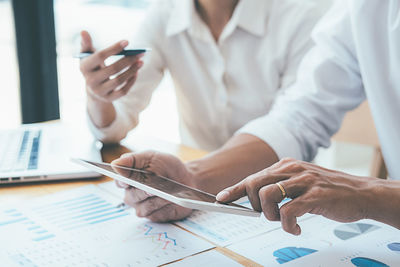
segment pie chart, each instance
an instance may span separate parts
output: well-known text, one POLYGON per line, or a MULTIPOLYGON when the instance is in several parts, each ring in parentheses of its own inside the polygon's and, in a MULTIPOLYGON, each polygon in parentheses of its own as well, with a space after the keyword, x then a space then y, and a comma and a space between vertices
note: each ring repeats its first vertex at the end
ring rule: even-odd
POLYGON ((281 249, 280 249, 273 252, 273 256, 275 256, 278 263, 281 264, 294 260, 313 253, 318 251, 316 250, 307 248, 297 247, 286 247, 281 249))
POLYGON ((351 259, 351 263, 352 262, 354 266, 361 267, 389 267, 389 266, 383 263, 376 260, 371 259, 363 257, 359 257, 351 259))
POLYGON ((387 246, 390 250, 395 252, 400 253, 400 243, 390 243, 392 244, 388 244, 387 246))
POLYGON ((334 231, 335 236, 342 240, 347 240, 352 238, 375 230, 381 228, 375 225, 363 223, 349 223, 351 224, 346 224, 338 226, 334 231))

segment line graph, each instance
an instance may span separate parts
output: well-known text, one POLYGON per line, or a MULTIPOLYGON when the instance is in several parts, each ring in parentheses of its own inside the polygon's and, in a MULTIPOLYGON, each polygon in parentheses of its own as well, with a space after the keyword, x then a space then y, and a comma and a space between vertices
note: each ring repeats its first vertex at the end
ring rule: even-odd
POLYGON ((185 247, 178 246, 177 239, 173 238, 171 234, 163 227, 160 228, 160 225, 156 224, 145 223, 141 223, 136 226, 136 231, 127 237, 123 239, 123 243, 133 243, 142 242, 143 245, 146 244, 146 248, 150 251, 154 252, 158 251, 162 251, 166 252, 167 251, 179 249, 185 249, 185 247))
POLYGON ((167 248, 169 244, 173 244, 175 247, 177 244, 177 243, 175 239, 169 237, 167 232, 153 232, 154 228, 148 224, 145 224, 144 226, 145 230, 146 230, 144 234, 145 236, 156 237, 155 239, 153 238, 154 241, 160 242, 164 244, 162 247, 163 250, 167 249, 167 248))

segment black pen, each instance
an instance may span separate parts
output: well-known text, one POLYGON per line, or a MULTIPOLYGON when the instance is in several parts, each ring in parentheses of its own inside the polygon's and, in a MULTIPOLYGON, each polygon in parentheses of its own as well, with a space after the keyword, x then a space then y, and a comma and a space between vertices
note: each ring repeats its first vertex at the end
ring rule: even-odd
MULTIPOLYGON (((132 56, 145 53, 146 52, 151 51, 151 49, 149 48, 142 48, 140 49, 136 49, 122 50, 122 51, 118 53, 113 55, 114 56, 132 56)), ((81 59, 84 58, 85 58, 93 54, 93 52, 83 52, 73 57, 81 59)))

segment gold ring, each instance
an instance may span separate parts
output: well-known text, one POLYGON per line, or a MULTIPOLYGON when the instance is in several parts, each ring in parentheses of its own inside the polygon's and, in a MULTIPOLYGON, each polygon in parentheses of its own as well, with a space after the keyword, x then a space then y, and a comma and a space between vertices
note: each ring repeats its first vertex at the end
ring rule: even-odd
POLYGON ((282 194, 283 199, 285 199, 287 196, 286 190, 284 188, 280 183, 281 182, 277 182, 276 184, 279 188, 282 194))

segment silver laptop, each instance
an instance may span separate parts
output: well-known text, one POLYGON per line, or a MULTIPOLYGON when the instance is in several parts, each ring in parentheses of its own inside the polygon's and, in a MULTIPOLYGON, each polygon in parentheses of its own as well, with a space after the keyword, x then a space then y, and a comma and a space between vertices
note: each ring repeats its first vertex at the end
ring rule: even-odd
POLYGON ((61 123, 46 123, 42 124, 34 124, 24 125, 17 129, 4 130, 0 130, 0 184, 13 183, 18 183, 49 180, 72 179, 98 177, 99 174, 71 162, 70 159, 77 156, 94 160, 101 161, 100 147, 85 127, 68 126, 61 123))

